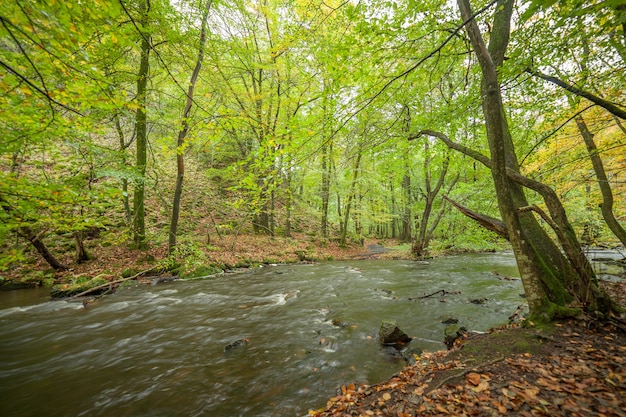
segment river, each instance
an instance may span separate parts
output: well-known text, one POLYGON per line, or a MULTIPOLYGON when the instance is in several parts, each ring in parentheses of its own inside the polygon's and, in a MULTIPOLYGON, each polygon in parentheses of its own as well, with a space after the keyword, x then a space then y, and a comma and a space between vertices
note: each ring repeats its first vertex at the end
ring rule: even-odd
POLYGON ((184 281, 124 288, 85 307, 79 300, 48 301, 45 292, 29 291, 0 294, 0 416, 171 416, 303 416, 311 409, 322 407, 343 383, 359 382, 371 384, 385 380, 404 366, 404 360, 390 356, 375 340, 382 319, 394 319, 405 333, 415 337, 410 346, 430 351, 443 349, 444 318, 454 317, 467 329, 484 331, 505 321, 523 301, 521 281, 502 278, 519 276, 512 253, 457 254, 424 262, 380 260, 273 266, 204 280, 184 281), (242 338, 250 339, 248 344, 225 353, 225 345, 242 338), (455 294, 415 299, 441 289, 455 294), (470 302, 476 299, 486 299, 481 305, 470 302))

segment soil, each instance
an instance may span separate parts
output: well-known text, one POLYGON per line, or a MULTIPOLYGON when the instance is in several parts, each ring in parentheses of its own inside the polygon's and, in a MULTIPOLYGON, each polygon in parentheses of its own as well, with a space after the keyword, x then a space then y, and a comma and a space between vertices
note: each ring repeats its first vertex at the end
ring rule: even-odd
POLYGON ((624 322, 601 322, 580 320, 561 322, 540 328, 524 323, 526 327, 516 324, 494 329, 489 334, 470 335, 451 350, 422 354, 417 361, 383 383, 370 386, 350 384, 341 387, 336 396, 329 399, 325 408, 308 413, 316 417, 339 416, 393 416, 398 417, 432 415, 473 416, 511 415, 528 416, 626 416, 626 335, 624 322))

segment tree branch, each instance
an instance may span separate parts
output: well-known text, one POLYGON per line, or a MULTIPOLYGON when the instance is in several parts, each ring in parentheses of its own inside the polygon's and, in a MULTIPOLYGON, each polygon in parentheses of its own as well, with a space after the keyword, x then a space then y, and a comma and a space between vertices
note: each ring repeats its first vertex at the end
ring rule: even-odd
POLYGON ((441 197, 446 200, 460 211, 466 216, 474 220, 489 230, 508 240, 508 232, 505 223, 501 220, 473 211, 466 207, 465 207, 446 196, 441 197))
POLYGON ((491 169, 491 163, 490 159, 486 156, 477 151, 471 149, 465 146, 460 144, 453 141, 447 136, 440 132, 429 130, 423 130, 415 134, 409 135, 408 140, 413 140, 423 135, 435 137, 443 141, 448 147, 464 154, 481 163, 487 167, 491 169))
POLYGON ((46 92, 37 86, 29 80, 23 75, 6 63, 0 60, 0 65, 23 81, 40 94, 45 97, 48 101, 53 103, 63 108, 80 116, 84 116, 82 113, 54 99, 46 92))
POLYGON ((591 93, 574 86, 556 77, 547 75, 535 70, 527 69, 525 71, 533 76, 537 77, 561 87, 566 90, 580 97, 582 97, 604 108, 616 117, 626 120, 626 111, 615 104, 591 93))

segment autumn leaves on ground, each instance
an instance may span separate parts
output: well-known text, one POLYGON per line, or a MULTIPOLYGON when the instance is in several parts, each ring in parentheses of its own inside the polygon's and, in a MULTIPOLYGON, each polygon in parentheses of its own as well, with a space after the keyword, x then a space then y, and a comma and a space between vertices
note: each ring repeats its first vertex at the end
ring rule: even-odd
POLYGON ((492 331, 491 334, 472 336, 462 345, 449 352, 425 353, 413 364, 383 383, 367 386, 349 384, 342 386, 337 395, 329 399, 325 409, 310 412, 310 416, 320 417, 339 416, 392 416, 403 417, 429 415, 472 416, 510 415, 529 416, 626 416, 626 333, 611 323, 581 322, 556 323, 553 327, 542 328, 510 326, 492 331))

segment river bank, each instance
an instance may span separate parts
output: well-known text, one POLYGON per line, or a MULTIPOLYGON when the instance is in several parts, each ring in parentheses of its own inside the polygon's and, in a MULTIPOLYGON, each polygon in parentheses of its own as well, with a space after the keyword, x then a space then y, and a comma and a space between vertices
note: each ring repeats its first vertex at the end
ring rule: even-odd
MULTIPOLYGON (((451 350, 423 354, 412 364, 382 383, 369 386, 350 384, 342 386, 323 408, 310 411, 309 417, 324 417, 350 415, 371 416, 482 415, 557 416, 625 416, 626 404, 626 318, 624 314, 620 318, 601 322, 587 318, 557 322, 540 328, 520 322, 493 329, 486 334, 479 334, 468 337, 451 350)), ((600 284, 619 305, 626 306, 626 284, 623 280, 601 279, 600 284)))
MULTIPOLYGON (((467 339, 461 349, 422 354, 415 364, 407 367, 384 382, 373 385, 352 384, 353 377, 340 378, 345 384, 324 408, 310 412, 313 416, 358 415, 484 415, 505 414, 522 415, 622 415, 624 391, 624 334, 611 325, 592 322, 567 322, 543 329, 510 326, 467 339)), ((207 251, 207 258, 232 266, 253 268, 262 264, 310 262, 317 260, 379 258, 398 259, 408 256, 408 247, 392 241, 368 241, 343 248, 332 242, 317 246, 313 242, 249 237, 239 246, 226 242, 207 251), (300 259, 304 253, 312 259, 300 259)), ((82 317, 97 320, 83 325, 88 332, 107 314, 135 305, 142 306, 134 313, 112 318, 107 322, 115 323, 127 316, 134 317, 128 338, 139 338, 138 343, 124 345, 126 339, 115 342, 124 346, 143 346, 139 357, 145 357, 148 345, 144 344, 142 333, 137 331, 137 314, 146 314, 147 334, 154 335, 153 322, 155 315, 164 314, 159 323, 169 323, 175 317, 186 318, 163 330, 162 335, 191 324, 189 313, 172 313, 173 307, 185 305, 194 308, 199 292, 193 291, 180 303, 172 298, 178 290, 161 285, 142 289, 136 295, 139 301, 111 300, 84 309, 76 303, 82 317), (154 304, 154 312, 146 311, 148 301, 154 304), (161 309, 161 302, 168 305, 167 312, 161 309), (151 298, 154 291, 164 296, 151 298)), ((145 252, 124 250, 119 248, 101 248, 96 259, 54 276, 56 280, 70 282, 77 277, 107 273, 114 280, 128 268, 151 268, 166 258, 158 247, 145 252)), ((277 289, 266 297, 237 300, 226 310, 228 318, 239 313, 258 311, 295 305, 305 300, 307 292, 282 304, 277 289)), ((322 345, 322 340, 333 342, 328 334, 314 334, 308 348, 293 353, 311 361, 310 350, 336 356, 343 345, 322 345)), ((197 308, 197 319, 183 336, 194 335, 189 342, 198 344, 196 326, 214 315, 206 313, 209 304, 203 297, 197 308)), ((369 311, 377 301, 390 306, 399 303, 389 298, 382 283, 370 291, 369 311)), ((312 361, 305 374, 336 374, 335 362, 329 361, 322 366, 312 361)), ((610 293, 624 306, 624 286, 621 282, 601 281, 610 293)), ((241 355, 258 354, 262 356, 274 348, 262 345, 258 335, 241 355)), ((204 367, 196 365, 182 371, 186 380, 193 376, 200 383, 205 380, 204 367)), ((484 272, 493 284, 504 285, 509 281, 500 281, 501 275, 493 273, 493 261, 484 272)), ((239 336, 229 330, 216 344, 221 356, 224 344, 239 336)), ((341 277, 348 276, 351 282, 364 271, 341 267, 341 277)), ((274 272, 274 268, 259 268, 273 278, 258 280, 265 283, 287 275, 274 272)), ((339 338, 354 330, 333 327, 324 329, 339 338)), ((250 389, 248 369, 242 365, 242 386, 250 389)), ((431 299, 439 309, 458 301, 450 298, 445 304, 431 299)), ((443 338, 442 325, 430 338, 437 341, 443 338)), ((310 387, 293 395, 300 402, 310 387)), ((359 343, 374 344, 365 332, 359 343)), ((324 396, 340 385, 335 382, 324 390, 324 396)), ((315 297, 310 298, 319 304, 321 315, 326 304, 315 297)), ((168 374, 156 374, 160 379, 164 383, 171 380, 168 374)), ((322 407, 318 399, 307 404, 310 408, 322 407)), ((267 398, 267 391, 258 391, 259 402, 267 398)), ((88 352, 92 355, 103 346, 98 343, 88 352)), ((344 312, 335 318, 350 321, 344 312)), ((243 286, 224 282, 225 288, 243 286)), ((189 399, 199 394, 190 388, 189 399)), ((262 382, 266 371, 259 371, 259 377, 262 382)), ((411 314, 412 318, 425 318, 420 314, 411 314)), ((277 389, 276 398, 286 395, 277 389)), ((268 387, 264 381, 254 387, 268 387)), ((376 328, 374 323, 360 329, 376 328)), ((206 340, 213 343, 214 332, 206 340)), ((463 298, 473 298, 464 291, 463 298)), ((345 283, 352 292, 353 284, 345 283)), ((444 285, 439 277, 436 285, 444 285)), ((116 329, 110 337, 118 337, 116 329)), ((329 283, 342 282, 333 278, 329 283)), ((408 267, 415 274, 413 264, 408 267)), ((203 345, 203 359, 207 348, 203 345)), ((404 303, 415 303, 404 298, 404 303)), ((367 287, 372 285, 368 276, 367 287)), ((514 308, 505 309, 510 314, 514 308)), ((308 317, 298 313, 296 317, 308 317)))
POLYGON ((291 238, 254 235, 237 235, 215 239, 210 245, 184 242, 173 256, 168 256, 166 244, 155 244, 146 250, 130 250, 126 244, 109 244, 100 240, 87 240, 85 244, 91 259, 85 262, 77 263, 73 260, 73 251, 68 251, 57 256, 69 268, 64 270, 53 270, 34 252, 22 262, 17 262, 9 269, 0 274, 0 289, 12 289, 58 285, 71 285, 86 279, 98 278, 99 282, 114 281, 141 273, 140 276, 174 275, 186 278, 191 278, 235 270, 257 267, 262 265, 356 259, 370 257, 383 258, 406 259, 410 257, 410 245, 394 240, 368 240, 362 243, 350 242, 344 246, 333 240, 321 240, 301 235, 291 238), (371 247, 386 248, 373 253, 371 247))
POLYGON ((566 321, 542 328, 511 326, 495 329, 488 334, 473 336, 455 350, 423 354, 417 361, 383 383, 370 386, 343 385, 335 397, 330 398, 324 408, 309 412, 310 417, 325 417, 350 415, 367 416, 486 415, 553 416, 623 416, 626 409, 626 333, 614 323, 602 323, 591 321, 566 321))

